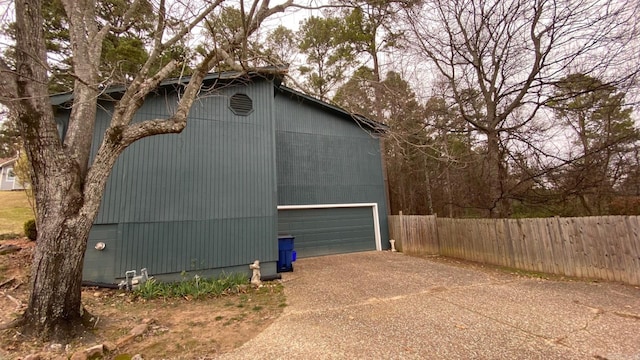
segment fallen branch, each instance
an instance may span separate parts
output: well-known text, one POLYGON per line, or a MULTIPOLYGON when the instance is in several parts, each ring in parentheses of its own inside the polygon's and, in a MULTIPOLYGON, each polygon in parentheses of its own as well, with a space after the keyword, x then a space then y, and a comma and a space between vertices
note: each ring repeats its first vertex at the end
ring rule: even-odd
POLYGON ((8 254, 16 252, 21 250, 22 248, 18 246, 11 244, 6 245, 2 244, 4 245, 0 245, 0 255, 8 254))
POLYGON ((19 307, 23 306, 22 305, 22 304, 19 300, 8 294, 4 293, 4 294, 7 298, 13 302, 19 307))
POLYGON ((15 278, 11 278, 1 283, 0 284, 0 289, 5 286, 11 283, 16 280, 15 278))
POLYGON ((18 318, 8 323, 4 324, 0 324, 0 330, 4 330, 9 329, 20 327, 24 322, 23 318, 21 317, 18 318))

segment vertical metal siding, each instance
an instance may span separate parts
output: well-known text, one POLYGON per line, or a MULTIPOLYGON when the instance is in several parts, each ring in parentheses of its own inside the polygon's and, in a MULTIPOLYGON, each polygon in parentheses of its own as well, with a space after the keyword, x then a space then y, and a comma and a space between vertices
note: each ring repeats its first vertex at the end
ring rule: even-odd
POLYGON ((386 202, 379 140, 361 127, 353 120, 343 118, 304 104, 300 101, 284 96, 276 96, 276 155, 278 190, 278 205, 293 205, 351 203, 378 203, 382 242, 383 247, 388 247, 388 230, 386 218, 386 202))
MULTIPOLYGON (((152 274, 179 273, 183 271, 192 271, 248 264, 257 259, 265 259, 264 254, 273 252, 274 237, 266 233, 264 229, 271 228, 272 220, 266 217, 253 218, 223 219, 214 220, 146 223, 123 223, 122 239, 128 239, 129 246, 120 246, 117 274, 123 274, 128 270, 147 267, 152 274)), ((265 260, 277 261, 277 253, 274 258, 265 260)))
POLYGON ((115 266, 119 248, 118 243, 118 224, 109 224, 107 225, 94 225, 89 236, 90 240, 88 244, 86 255, 84 259, 83 278, 101 282, 112 282, 116 274, 115 266), (103 242, 107 246, 102 250, 96 250, 95 246, 98 242, 103 242))
MULTIPOLYGON (((121 277, 126 270, 147 267, 151 274, 155 274, 207 269, 248 264, 254 260, 277 261, 276 222, 276 176, 274 147, 273 88, 271 83, 264 81, 244 86, 227 87, 202 97, 192 107, 186 129, 180 134, 160 135, 143 139, 130 146, 117 161, 108 182, 100 212, 95 224, 122 224, 116 271, 121 277), (253 98, 254 111, 248 116, 236 116, 228 109, 228 97, 237 92, 241 92, 253 98)), ((148 98, 135 119, 164 118, 170 113, 175 96, 162 96, 148 98)), ((107 104, 100 112, 94 138, 94 155, 110 119, 110 109, 107 104)))

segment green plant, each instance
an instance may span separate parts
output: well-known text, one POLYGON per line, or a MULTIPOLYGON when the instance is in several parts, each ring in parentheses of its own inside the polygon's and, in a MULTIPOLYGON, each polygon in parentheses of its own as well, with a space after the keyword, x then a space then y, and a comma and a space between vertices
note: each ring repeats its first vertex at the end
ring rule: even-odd
POLYGON ((132 359, 132 355, 128 354, 119 354, 113 359, 118 360, 130 360, 132 359))
POLYGON ((24 231, 26 237, 32 241, 35 241, 37 238, 37 232, 36 223, 34 219, 30 219, 25 222, 23 227, 24 231))
POLYGON ((159 297, 163 294, 163 284, 158 282, 154 279, 150 279, 145 282, 138 287, 135 292, 136 295, 144 299, 151 299, 159 297))
POLYGON ((145 299, 149 299, 161 297, 166 298, 187 297, 198 299, 211 296, 215 297, 232 292, 237 292, 238 288, 248 283, 248 279, 245 274, 233 274, 229 275, 223 274, 217 278, 204 278, 197 275, 190 279, 183 277, 182 281, 171 283, 162 283, 158 282, 153 279, 148 281, 135 290, 135 294, 140 297, 145 299))

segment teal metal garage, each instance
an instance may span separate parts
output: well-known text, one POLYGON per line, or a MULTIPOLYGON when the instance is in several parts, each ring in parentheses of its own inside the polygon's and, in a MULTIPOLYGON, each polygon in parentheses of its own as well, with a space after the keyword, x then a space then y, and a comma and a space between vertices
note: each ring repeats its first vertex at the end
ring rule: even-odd
MULTIPOLYGON (((117 285, 128 271, 146 268, 155 279, 170 281, 181 279, 184 273, 193 272, 201 276, 215 276, 222 272, 250 272, 248 265, 259 259, 262 276, 276 275, 279 256, 278 232, 286 232, 295 236, 295 247, 300 257, 389 248, 385 186, 380 142, 386 128, 365 118, 283 86, 281 77, 270 72, 244 74, 229 72, 208 75, 200 97, 191 110, 187 126, 182 133, 145 138, 129 147, 118 159, 109 178, 99 213, 94 223, 85 257, 83 280, 117 285)), ((146 99, 136 115, 135 121, 170 117, 176 100, 180 95, 182 80, 176 79, 165 83, 146 99)), ((97 115, 92 154, 97 152, 109 125, 119 90, 114 87, 101 102, 97 115)), ((71 94, 52 96, 62 139, 66 132, 71 94)))

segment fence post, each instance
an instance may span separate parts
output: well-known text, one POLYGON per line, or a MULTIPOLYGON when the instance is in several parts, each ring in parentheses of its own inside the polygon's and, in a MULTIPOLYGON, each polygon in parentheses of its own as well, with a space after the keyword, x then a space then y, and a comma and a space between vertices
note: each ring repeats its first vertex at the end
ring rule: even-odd
POLYGON ((439 233, 438 224, 437 213, 434 213, 433 216, 433 226, 434 230, 433 232, 436 238, 437 244, 437 255, 440 256, 441 254, 441 249, 439 233))
POLYGON ((404 228, 403 215, 402 211, 399 211, 400 232, 400 239, 395 239, 399 241, 401 245, 400 248, 403 253, 406 252, 405 247, 404 239, 405 237, 404 232, 404 228))

